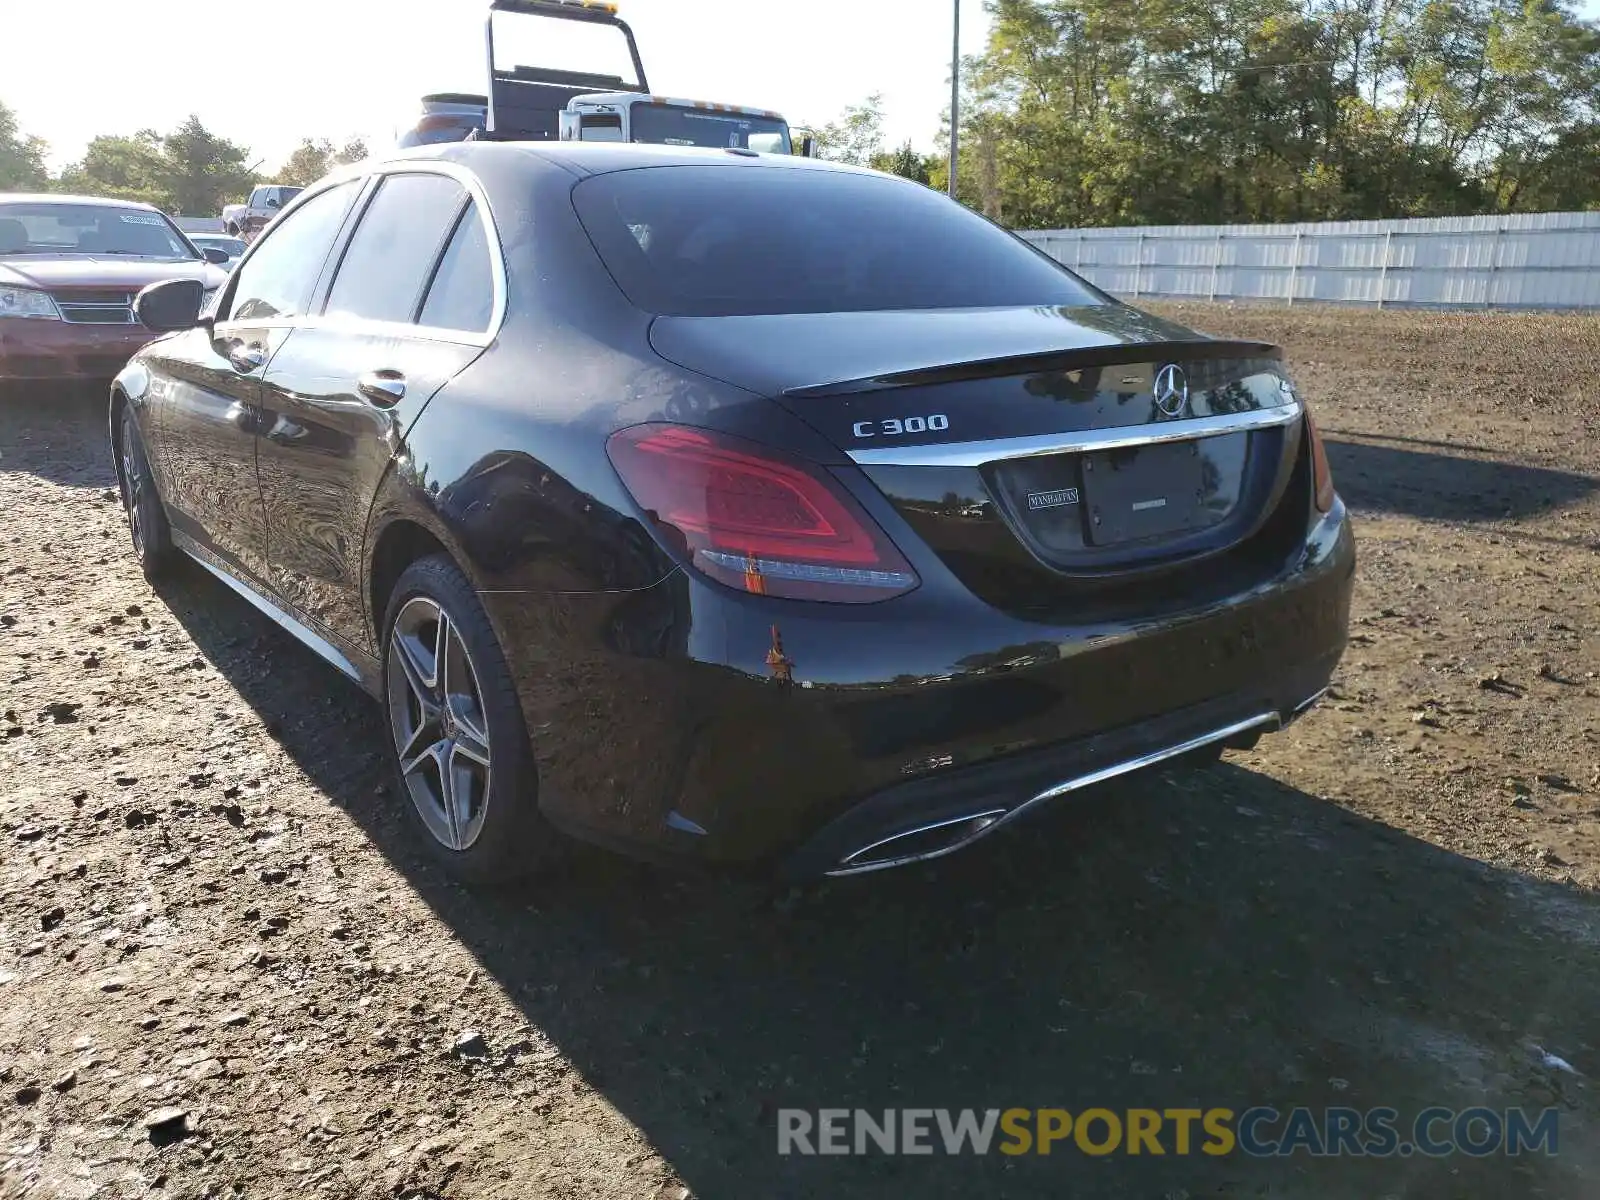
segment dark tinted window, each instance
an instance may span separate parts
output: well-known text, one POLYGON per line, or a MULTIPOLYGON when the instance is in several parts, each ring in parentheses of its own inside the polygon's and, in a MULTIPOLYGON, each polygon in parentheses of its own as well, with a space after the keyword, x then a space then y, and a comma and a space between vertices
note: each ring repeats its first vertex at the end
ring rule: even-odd
POLYGON ((1065 269, 981 217, 921 185, 886 177, 742 164, 735 166, 678 166, 616 171, 580 182, 572 193, 579 216, 611 272, 631 301, 650 312, 685 315, 713 315, 1012 306, 1100 304, 1104 299, 1065 269))
POLYGON ((401 136, 398 143, 401 148, 425 145, 464 141, 472 130, 484 128, 485 118, 465 115, 437 114, 424 117, 418 125, 401 136))
POLYGON ((410 322, 414 316, 424 287, 467 195, 461 185, 447 176, 420 173, 387 176, 363 214, 339 266, 325 312, 379 321, 410 322))
POLYGON ((421 325, 437 328, 481 333, 487 331, 493 309, 493 280, 490 253, 485 227, 476 205, 471 205, 461 220, 442 259, 425 301, 420 320, 421 325))
POLYGON ((790 149, 785 133, 787 128, 783 121, 751 115, 702 110, 663 103, 640 103, 631 107, 632 142, 721 148, 728 147, 752 148, 759 151, 788 154, 790 149))
POLYGON ((228 320, 260 320, 305 315, 317 279, 359 188, 353 180, 316 195, 294 213, 273 222, 249 258, 236 272, 236 283, 228 320))

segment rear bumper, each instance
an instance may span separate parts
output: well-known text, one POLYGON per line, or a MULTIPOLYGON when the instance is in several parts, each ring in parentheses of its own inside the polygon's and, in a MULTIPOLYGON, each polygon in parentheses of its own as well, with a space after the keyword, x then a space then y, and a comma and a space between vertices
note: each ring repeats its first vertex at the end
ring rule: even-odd
POLYGON ((1210 746, 1236 744, 1282 728, 1312 707, 1325 691, 1333 663, 1309 665, 1256 692, 1238 694, 1044 750, 892 787, 854 806, 820 830, 782 863, 782 874, 799 879, 864 873, 944 857, 1070 793, 1143 769, 1152 768, 1210 746), (1299 697, 1281 701, 1268 696, 1299 697))
POLYGON ((125 366, 129 358, 157 335, 141 326, 82 324, 53 320, 0 318, 0 383, 45 382, 96 382, 110 380, 125 366))
POLYGON ((1034 804, 1219 738, 1279 727, 1325 688, 1345 648, 1355 546, 1342 504, 1335 506, 1272 577, 1240 594, 1161 617, 1071 627, 1023 621, 985 605, 931 561, 918 562, 924 586, 904 597, 872 606, 811 605, 733 593, 681 572, 645 591, 529 603, 527 596, 484 595, 518 685, 540 774, 541 807, 555 824, 581 837, 647 856, 774 867, 794 876, 836 872, 900 854, 861 854, 874 843, 944 821, 967 822, 949 837, 960 843, 1034 804))

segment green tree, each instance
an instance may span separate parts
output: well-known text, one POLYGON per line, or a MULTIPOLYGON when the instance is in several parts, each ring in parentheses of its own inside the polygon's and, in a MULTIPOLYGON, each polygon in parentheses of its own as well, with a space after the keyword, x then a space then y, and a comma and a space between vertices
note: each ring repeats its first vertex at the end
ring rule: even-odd
POLYGON ((82 159, 64 169, 58 182, 62 191, 127 199, 163 206, 169 197, 164 185, 165 172, 161 139, 154 130, 144 130, 132 136, 101 135, 91 140, 82 159))
POLYGON ((252 181, 246 148, 209 132, 192 114, 177 130, 161 139, 162 176, 167 202, 161 206, 175 215, 216 215, 223 206, 248 189, 252 181))
POLYGON ((1578 18, 1566 0, 1171 0, 1131 5, 1122 0, 993 0, 989 45, 964 70, 960 198, 1021 226, 1273 221, 1511 211, 1554 203, 1577 208, 1598 202, 1593 150, 1600 141, 1600 26, 1578 18))
POLYGON ((815 131, 818 156, 824 159, 860 166, 868 166, 883 149, 882 94, 873 94, 860 104, 847 107, 840 117, 815 131))
POLYGON ((349 138, 342 147, 336 148, 330 140, 305 138, 273 176, 277 182, 297 186, 307 186, 326 175, 336 167, 361 161, 368 157, 368 148, 361 138, 349 138))
POLYGON ((882 151, 870 155, 869 165, 877 170, 897 175, 924 184, 929 183, 931 162, 928 158, 916 150, 908 139, 898 150, 882 151))
POLYGON ((253 178, 246 164, 247 149, 207 131, 197 117, 191 117, 170 134, 162 135, 153 130, 142 130, 130 137, 103 135, 91 140, 83 159, 65 169, 58 182, 61 190, 129 199, 150 203, 174 215, 211 215, 250 189, 253 178))
POLYGON ((48 146, 39 138, 22 134, 15 113, 0 102, 0 191, 24 191, 41 190, 48 185, 49 175, 45 158, 48 146))

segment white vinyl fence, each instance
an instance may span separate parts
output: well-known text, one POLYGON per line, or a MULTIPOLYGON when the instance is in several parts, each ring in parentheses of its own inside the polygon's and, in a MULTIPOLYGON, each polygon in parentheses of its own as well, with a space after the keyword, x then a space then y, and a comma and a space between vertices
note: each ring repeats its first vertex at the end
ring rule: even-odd
POLYGON ((1022 232, 1022 236, 1093 283, 1123 299, 1186 298, 1476 308, 1600 309, 1600 212, 1481 217, 1256 225, 1078 229, 1022 232))

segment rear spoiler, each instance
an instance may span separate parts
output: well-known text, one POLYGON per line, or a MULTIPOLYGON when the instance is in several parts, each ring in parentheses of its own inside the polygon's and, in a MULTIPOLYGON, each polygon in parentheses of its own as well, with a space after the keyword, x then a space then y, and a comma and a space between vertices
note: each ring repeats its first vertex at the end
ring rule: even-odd
POLYGON ((872 377, 787 389, 781 394, 797 398, 847 395, 905 387, 924 386, 1050 371, 1069 371, 1160 359, 1188 362, 1233 358, 1282 361, 1282 348, 1263 342, 1200 338, 1176 340, 1166 339, 1067 349, 1043 353, 965 361, 872 377))

